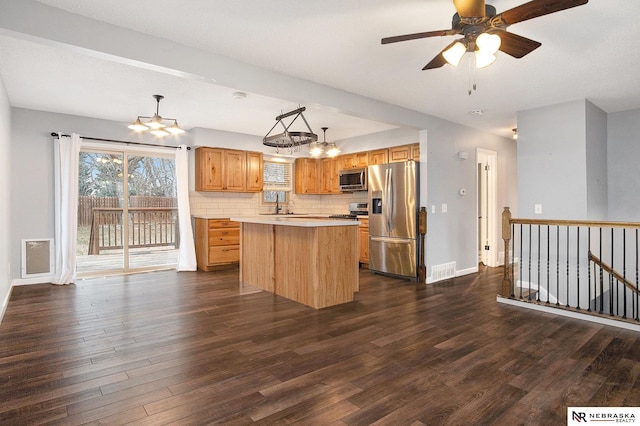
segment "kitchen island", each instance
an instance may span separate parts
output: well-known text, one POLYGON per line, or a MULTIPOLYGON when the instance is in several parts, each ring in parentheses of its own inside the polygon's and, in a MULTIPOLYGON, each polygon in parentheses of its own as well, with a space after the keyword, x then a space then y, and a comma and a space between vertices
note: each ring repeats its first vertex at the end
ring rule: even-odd
POLYGON ((317 309, 353 301, 355 292, 359 291, 358 252, 358 220, 305 217, 291 217, 271 215, 245 217, 231 217, 232 221, 240 222, 240 282, 265 290, 317 309))

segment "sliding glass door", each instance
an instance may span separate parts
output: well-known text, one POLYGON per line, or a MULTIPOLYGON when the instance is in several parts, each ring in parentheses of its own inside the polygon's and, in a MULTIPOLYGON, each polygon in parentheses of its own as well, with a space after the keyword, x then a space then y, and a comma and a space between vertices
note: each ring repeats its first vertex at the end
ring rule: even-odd
POLYGON ((175 163, 173 156, 122 151, 82 150, 79 159, 79 178, 77 266, 78 276, 85 276, 160 269, 175 267, 179 241, 176 194, 175 163))

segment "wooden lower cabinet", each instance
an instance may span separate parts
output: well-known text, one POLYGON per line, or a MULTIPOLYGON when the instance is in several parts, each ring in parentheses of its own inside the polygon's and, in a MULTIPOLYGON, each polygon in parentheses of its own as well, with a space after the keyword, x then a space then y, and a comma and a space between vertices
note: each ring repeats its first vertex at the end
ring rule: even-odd
POLYGON ((199 269, 209 271, 238 266, 240 257, 240 224, 226 219, 217 219, 195 218, 195 239, 197 263, 199 269))
POLYGON ((359 218, 360 223, 359 228, 359 260, 360 264, 369 264, 369 218, 359 218))

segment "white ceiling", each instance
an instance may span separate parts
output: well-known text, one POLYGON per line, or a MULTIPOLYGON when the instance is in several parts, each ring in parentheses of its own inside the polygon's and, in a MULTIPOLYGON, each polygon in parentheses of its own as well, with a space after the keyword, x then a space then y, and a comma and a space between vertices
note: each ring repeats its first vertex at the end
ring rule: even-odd
MULTIPOLYGON (((449 66, 422 72, 421 68, 456 37, 438 37, 381 46, 381 37, 449 28, 455 10, 451 0, 260 0, 135 0, 38 0, 38 3, 224 57, 269 71, 280 73, 508 137, 516 123, 516 112, 568 101, 587 99, 607 112, 640 108, 640 53, 638 49, 640 5, 639 0, 592 0, 586 5, 511 26, 508 30, 543 43, 541 47, 520 60, 499 52, 496 64, 472 74, 465 62, 458 68, 449 66), (468 96, 469 84, 475 79, 477 90, 468 96), (483 116, 472 116, 469 111, 479 109, 484 111, 483 116)), ((283 92, 282 97, 251 87, 231 87, 200 78, 188 78, 178 73, 153 71, 130 60, 91 55, 84 51, 6 30, 0 32, 0 72, 12 106, 128 122, 138 115, 151 115, 156 107, 151 95, 159 92, 166 97, 160 107, 161 116, 177 118, 184 128, 203 127, 264 136, 278 114, 297 108, 301 99, 307 104, 305 115, 316 134, 322 126, 328 126, 327 139, 340 139, 386 130, 399 124, 397 119, 384 120, 384 113, 369 116, 312 98, 314 93, 303 93, 295 98, 283 92), (232 92, 249 92, 244 100, 233 99, 232 92)), ((486 0, 500 12, 522 4, 523 0, 486 0)), ((78 38, 90 39, 94 34, 78 34, 78 38)), ((100 40, 89 40, 99 49, 100 40)))

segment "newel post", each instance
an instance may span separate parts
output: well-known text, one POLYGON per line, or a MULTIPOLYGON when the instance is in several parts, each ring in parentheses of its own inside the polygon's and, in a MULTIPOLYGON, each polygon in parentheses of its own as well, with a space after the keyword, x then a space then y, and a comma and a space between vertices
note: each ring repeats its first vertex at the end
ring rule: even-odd
POLYGON ((510 297, 512 294, 512 276, 513 266, 510 262, 509 251, 509 243, 512 237, 511 232, 511 213, 509 207, 504 207, 502 215, 502 238, 504 241, 504 272, 502 284, 502 290, 501 292, 503 297, 510 297))

